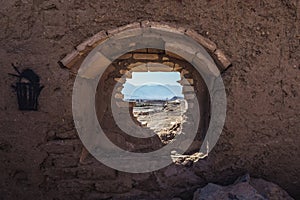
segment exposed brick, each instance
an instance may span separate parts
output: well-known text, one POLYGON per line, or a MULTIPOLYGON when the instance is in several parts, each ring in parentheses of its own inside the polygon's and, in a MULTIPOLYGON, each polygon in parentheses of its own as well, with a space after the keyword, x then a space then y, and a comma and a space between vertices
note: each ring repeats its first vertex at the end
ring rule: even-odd
POLYGON ((127 79, 131 79, 132 77, 132 72, 127 72, 125 75, 125 76, 127 79))
POLYGON ((159 58, 160 57, 156 54, 145 54, 135 53, 133 56, 134 59, 141 60, 158 60, 159 58))
POLYGON ((127 70, 123 70, 123 69, 118 72, 123 75, 127 73, 129 71, 127 70))
POLYGON ((143 64, 146 64, 142 62, 134 62, 136 63, 132 63, 128 66, 126 67, 129 69, 130 69, 134 68, 143 64))
POLYGON ((79 52, 76 50, 73 51, 69 54, 65 56, 61 61, 60 59, 60 63, 65 67, 70 68, 72 67, 68 64, 77 57, 79 56, 79 52))
POLYGON ((144 28, 150 28, 148 27, 155 29, 163 31, 171 32, 179 34, 184 34, 184 33, 186 29, 181 27, 176 27, 166 23, 160 22, 154 22, 146 21, 142 21, 141 26, 144 28))
POLYGON ((174 63, 172 62, 163 62, 163 64, 168 66, 172 68, 174 68, 174 63))
POLYGON ((132 54, 130 53, 126 53, 128 54, 125 54, 119 57, 118 60, 124 60, 128 59, 132 57, 132 54))
POLYGON ((122 84, 126 82, 126 79, 124 78, 114 78, 115 81, 122 84))
POLYGON ((189 29, 184 33, 188 36, 192 38, 204 47, 210 51, 213 52, 215 51, 217 47, 216 44, 207 38, 204 37, 195 31, 190 29, 189 29))
POLYGON ((180 71, 182 68, 179 64, 175 64, 174 69, 174 71, 180 71))
POLYGON ((189 71, 188 71, 184 69, 182 69, 181 72, 181 76, 185 76, 183 75, 189 74, 189 71))
POLYGON ((213 53, 215 54, 217 58, 220 62, 222 65, 223 70, 229 67, 231 64, 230 60, 226 57, 222 50, 218 49, 213 53))
POLYGON ((90 42, 89 39, 85 41, 80 44, 76 47, 76 50, 80 52, 80 51, 84 51, 86 48, 89 42, 90 42))
POLYGON ((130 70, 132 72, 147 72, 148 70, 148 69, 145 63, 142 64, 135 67, 130 70))
POLYGON ((108 37, 105 31, 101 31, 99 32, 90 38, 88 45, 89 46, 93 46, 97 43, 98 44, 100 40, 102 42, 108 38, 108 37))
POLYGON ((180 60, 184 60, 185 59, 180 56, 176 54, 169 51, 166 51, 166 55, 167 55, 176 59, 180 60))
POLYGON ((102 31, 89 38, 77 46, 76 49, 79 51, 84 51, 87 47, 91 47, 92 46, 99 41, 108 38, 108 36, 107 36, 105 31, 102 31))
POLYGON ((122 78, 125 78, 128 79, 126 78, 131 79, 132 77, 132 72, 131 72, 127 70, 120 70, 119 72, 122 76, 122 78))
POLYGON ((147 63, 147 66, 148 70, 153 72, 158 71, 165 72, 169 72, 173 71, 173 67, 168 66, 160 63, 147 63))

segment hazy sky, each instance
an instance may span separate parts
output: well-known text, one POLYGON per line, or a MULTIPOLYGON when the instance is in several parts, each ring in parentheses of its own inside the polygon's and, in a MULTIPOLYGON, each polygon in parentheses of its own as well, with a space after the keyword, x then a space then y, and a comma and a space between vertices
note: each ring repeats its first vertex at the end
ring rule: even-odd
POLYGON ((179 81, 181 79, 180 74, 179 72, 133 72, 132 75, 132 79, 128 79, 126 80, 125 87, 127 82, 134 85, 141 85, 149 83, 155 83, 164 85, 166 84, 171 85, 175 85, 182 86, 176 81, 179 81))
POLYGON ((140 99, 169 99, 175 96, 182 96, 182 88, 181 84, 177 82, 181 79, 179 72, 132 72, 132 79, 127 79, 124 85, 122 92, 126 99, 135 99, 133 98, 140 99))

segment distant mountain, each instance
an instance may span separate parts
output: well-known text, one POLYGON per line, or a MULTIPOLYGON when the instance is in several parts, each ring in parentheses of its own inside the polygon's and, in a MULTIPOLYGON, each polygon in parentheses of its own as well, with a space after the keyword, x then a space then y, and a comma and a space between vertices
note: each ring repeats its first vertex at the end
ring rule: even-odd
POLYGON ((178 85, 169 85, 149 84, 137 86, 129 83, 126 83, 123 88, 122 92, 124 95, 124 99, 139 100, 169 100, 173 98, 183 98, 182 91, 182 86, 178 85))

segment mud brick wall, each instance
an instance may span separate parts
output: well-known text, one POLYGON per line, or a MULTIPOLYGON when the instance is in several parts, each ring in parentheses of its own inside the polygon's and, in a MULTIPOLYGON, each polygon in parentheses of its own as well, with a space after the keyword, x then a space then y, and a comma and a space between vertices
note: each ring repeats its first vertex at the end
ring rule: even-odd
MULTIPOLYGON (((260 177, 278 184, 294 197, 299 199, 299 128, 299 85, 300 59, 299 36, 299 1, 281 1, 277 0, 259 1, 166 1, 151 0, 147 1, 81 1, 73 0, 67 1, 14 0, 2 2, 0 10, 0 84, 1 90, 0 111, 0 196, 4 199, 106 199, 112 197, 121 199, 130 196, 134 198, 160 198, 171 199, 176 196, 185 199, 191 197, 195 189, 209 182, 224 184, 230 183, 243 173, 248 172, 255 177, 260 177), (212 48, 218 60, 226 66, 226 60, 222 60, 222 51, 233 64, 222 73, 226 88, 228 105, 226 123, 219 141, 207 158, 191 165, 172 165, 156 172, 144 174, 130 174, 116 171, 104 166, 89 155, 82 163, 79 160, 83 148, 74 127, 71 109, 72 89, 77 68, 72 71, 62 68, 57 62, 73 51, 83 55, 85 50, 89 51, 94 47, 79 46, 82 42, 98 33, 104 30, 112 30, 126 24, 139 23, 145 20, 170 24, 176 27, 193 30, 216 44, 205 48, 212 48), (16 97, 10 86, 16 80, 6 74, 12 72, 11 62, 23 68, 30 67, 41 76, 41 83, 46 85, 40 97, 40 107, 38 112, 18 112, 16 97)), ((102 34, 112 34, 106 31, 102 34)))
MULTIPOLYGON (((181 83, 183 87, 183 94, 188 104, 188 111, 184 114, 187 122, 195 121, 197 116, 193 116, 191 110, 196 108, 193 101, 197 98, 201 113, 198 132, 195 143, 191 147, 188 152, 199 151, 201 143, 204 138, 208 125, 208 121, 204 119, 209 118, 209 95, 205 84, 200 74, 196 71, 192 65, 179 56, 170 53, 163 50, 153 49, 141 49, 126 54, 117 59, 106 71, 99 82, 98 91, 96 95, 96 104, 98 119, 102 128, 109 132, 107 136, 119 146, 129 150, 148 149, 148 150, 153 149, 154 150, 162 146, 161 142, 158 137, 153 138, 149 141, 140 139, 135 140, 128 144, 127 148, 125 144, 131 139, 126 134, 120 135, 122 132, 114 121, 111 109, 111 97, 116 99, 116 106, 120 114, 124 113, 124 114, 128 113, 128 103, 123 101, 123 96, 121 92, 124 84, 126 80, 132 78, 132 72, 153 72, 157 71, 168 72, 179 72, 182 78, 181 83), (116 87, 116 91, 113 92, 114 87, 116 87), (137 147, 139 143, 142 147, 137 147), (108 113, 102 113, 106 111, 108 113), (115 136, 112 132, 116 134, 115 136)), ((191 131, 193 127, 183 123, 183 132, 191 131)), ((121 123, 130 128, 130 122, 123 118, 121 123)), ((133 116, 127 120, 132 120, 139 124, 133 116)))

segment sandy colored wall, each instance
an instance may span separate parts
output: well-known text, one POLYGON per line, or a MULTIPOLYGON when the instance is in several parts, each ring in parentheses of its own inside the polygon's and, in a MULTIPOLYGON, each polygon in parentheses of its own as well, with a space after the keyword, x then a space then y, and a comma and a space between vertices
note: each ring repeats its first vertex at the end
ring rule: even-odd
POLYGON ((133 195, 159 197, 163 196, 170 198, 175 196, 186 197, 198 187, 210 182, 228 183, 247 170, 252 176, 260 177, 278 184, 285 189, 293 196, 299 198, 299 143, 299 109, 299 69, 300 52, 299 43, 299 12, 299 1, 223 1, 187 1, 183 0, 169 1, 79 1, 75 0, 63 1, 50 0, 16 1, 3 1, 0 10, 0 61, 1 87, 0 110, 0 170, 0 196, 4 199, 23 199, 60 197, 60 199, 83 199, 103 198, 133 195), (228 101, 226 124, 220 140, 208 158, 188 167, 182 166, 177 167, 171 166, 160 171, 142 175, 133 175, 115 171, 105 167, 90 157, 84 165, 78 163, 82 145, 78 139, 74 128, 71 110, 71 97, 74 78, 67 70, 60 68, 57 62, 85 39, 101 30, 106 30, 130 23, 147 19, 155 21, 164 21, 196 30, 216 43, 230 58, 232 65, 223 75, 228 101), (24 67, 32 67, 41 77, 41 81, 45 86, 40 98, 40 110, 36 112, 18 112, 16 98, 10 86, 16 80, 6 74, 13 71, 10 63, 18 63, 24 67))

